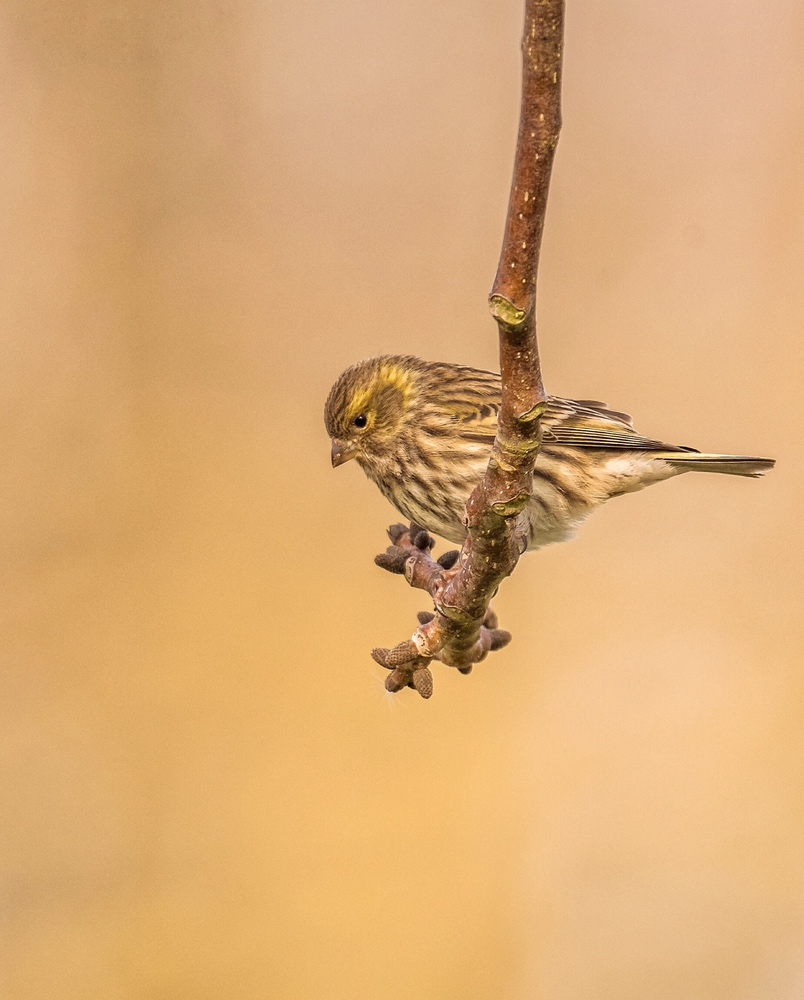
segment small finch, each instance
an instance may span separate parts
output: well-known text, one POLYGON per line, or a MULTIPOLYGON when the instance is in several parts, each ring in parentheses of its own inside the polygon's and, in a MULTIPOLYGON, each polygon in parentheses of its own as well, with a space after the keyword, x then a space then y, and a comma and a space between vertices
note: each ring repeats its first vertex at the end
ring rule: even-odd
MULTIPOLYGON (((501 382, 499 374, 446 363, 429 363, 411 356, 384 356, 362 361, 343 372, 334 385, 325 404, 325 423, 332 442, 332 464, 334 468, 354 458, 400 514, 429 531, 458 544, 465 539, 464 510, 467 500, 484 475, 496 431, 501 399, 501 382)), ((543 441, 534 469, 533 495, 523 516, 529 550, 570 539, 593 510, 605 501, 691 470, 757 477, 774 466, 774 459, 709 454, 640 436, 627 414, 608 409, 602 402, 551 397, 542 421, 543 441)))

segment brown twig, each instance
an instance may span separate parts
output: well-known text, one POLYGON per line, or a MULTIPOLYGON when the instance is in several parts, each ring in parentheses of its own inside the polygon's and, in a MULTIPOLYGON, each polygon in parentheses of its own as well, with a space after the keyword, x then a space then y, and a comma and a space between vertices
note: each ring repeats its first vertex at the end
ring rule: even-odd
POLYGON ((376 562, 392 572, 403 572, 411 585, 428 591, 434 602, 435 614, 420 616, 420 625, 411 639, 390 650, 374 650, 374 659, 391 671, 385 685, 392 692, 409 685, 426 698, 433 692, 429 662, 435 658, 466 673, 490 651, 508 643, 511 635, 498 629, 489 604, 502 580, 512 572, 526 544, 519 518, 531 496, 534 465, 541 445, 541 417, 548 398, 543 384, 536 335, 536 281, 552 163, 561 125, 560 98, 564 0, 526 0, 522 45, 523 77, 519 131, 503 248, 489 303, 499 327, 502 399, 497 432, 485 477, 467 502, 466 519, 468 534, 455 569, 431 558, 432 539, 418 526, 395 525, 389 532, 393 544, 376 562))

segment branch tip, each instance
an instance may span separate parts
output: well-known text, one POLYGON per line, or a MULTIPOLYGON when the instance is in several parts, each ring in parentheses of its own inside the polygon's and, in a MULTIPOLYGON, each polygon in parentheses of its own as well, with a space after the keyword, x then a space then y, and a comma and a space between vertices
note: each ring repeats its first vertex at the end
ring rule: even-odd
POLYGON ((435 544, 435 539, 430 536, 425 530, 421 530, 417 534, 413 536, 413 542, 416 547, 424 551, 433 548, 435 544))
POLYGON ((498 650, 508 645, 512 639, 512 633, 501 629, 493 628, 491 631, 489 641, 489 650, 494 651, 498 650))
POLYGON ((407 686, 410 682, 410 676, 408 672, 398 669, 394 669, 388 676, 385 681, 385 687, 391 693, 395 693, 407 686))
POLYGON ((384 553, 378 554, 374 559, 376 565, 389 572, 396 574, 404 574, 406 557, 401 550, 391 547, 384 553))
POLYGON ((412 640, 406 640, 386 652, 385 665, 392 667, 397 667, 409 663, 420 655, 418 650, 412 640))
POLYGON ((408 527, 404 524, 398 523, 390 526, 387 530, 388 536, 395 545, 408 530, 408 527))
POLYGON ((449 550, 438 557, 437 562, 444 570, 449 570, 453 568, 460 558, 460 550, 449 550))
POLYGON ((433 680, 431 672, 427 666, 422 666, 414 671, 412 676, 413 686, 423 699, 428 699, 432 696, 433 690, 433 680))

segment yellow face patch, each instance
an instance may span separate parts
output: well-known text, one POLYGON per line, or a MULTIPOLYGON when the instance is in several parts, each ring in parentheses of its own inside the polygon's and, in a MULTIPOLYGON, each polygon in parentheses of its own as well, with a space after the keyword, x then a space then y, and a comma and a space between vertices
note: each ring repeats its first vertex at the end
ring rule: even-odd
POLYGON ((373 396, 372 389, 361 389, 354 394, 349 403, 346 413, 347 422, 350 423, 359 415, 367 412, 373 396))
POLYGON ((360 414, 371 416, 371 405, 381 390, 387 388, 394 388, 398 390, 402 397, 405 410, 414 396, 413 381, 409 372, 397 366, 385 364, 380 369, 373 381, 368 387, 356 390, 348 404, 347 413, 347 421, 351 423, 360 414))
POLYGON ((412 389, 412 379, 409 371, 398 366, 394 366, 389 364, 384 364, 380 370, 379 377, 380 381, 387 385, 393 386, 400 390, 406 399, 410 396, 412 389))
POLYGON ((378 381, 382 385, 394 388, 399 391, 402 399, 402 410, 406 412, 415 399, 416 394, 414 386, 414 381, 410 371, 401 367, 386 364, 381 367, 378 381))

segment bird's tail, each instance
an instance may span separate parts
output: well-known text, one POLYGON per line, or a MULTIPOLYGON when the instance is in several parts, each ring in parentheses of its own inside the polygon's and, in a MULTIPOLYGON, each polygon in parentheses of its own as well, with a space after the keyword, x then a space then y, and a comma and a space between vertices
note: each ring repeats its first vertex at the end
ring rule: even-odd
POLYGON ((707 454, 692 452, 670 452, 658 453, 655 457, 661 458, 680 472, 693 471, 709 472, 758 478, 775 466, 775 460, 754 457, 707 454))

